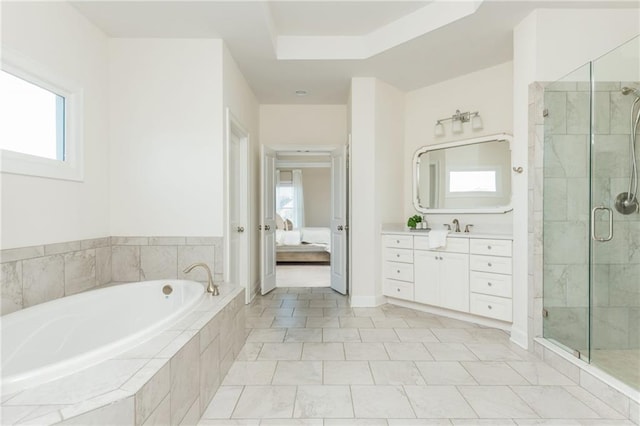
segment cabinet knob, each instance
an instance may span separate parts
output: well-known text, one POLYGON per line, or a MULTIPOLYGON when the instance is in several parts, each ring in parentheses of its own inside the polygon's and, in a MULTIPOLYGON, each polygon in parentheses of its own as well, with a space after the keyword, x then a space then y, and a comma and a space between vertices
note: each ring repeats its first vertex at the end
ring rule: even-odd
POLYGON ((491 310, 492 308, 492 306, 490 305, 488 305, 488 309, 491 310))
POLYGON ((400 292, 400 288, 397 288, 397 292, 400 292))
POLYGON ((435 256, 435 260, 438 260, 438 256, 435 256))
POLYGON ((491 247, 493 246, 489 245, 487 246, 488 250, 491 250, 493 248, 491 247))
POLYGON ((443 257, 439 257, 439 260, 443 260, 443 257))
POLYGON ((492 263, 489 262, 488 265, 490 267, 492 267, 492 263))
POLYGON ((400 272, 400 270, 397 270, 398 275, 400 272))
POLYGON ((401 243, 400 242, 400 240, 396 240, 397 244, 401 243))
POLYGON ((398 258, 401 256, 398 254, 396 254, 396 257, 398 258))
POLYGON ((488 286, 491 287, 492 285, 492 283, 490 282, 488 282, 488 286))

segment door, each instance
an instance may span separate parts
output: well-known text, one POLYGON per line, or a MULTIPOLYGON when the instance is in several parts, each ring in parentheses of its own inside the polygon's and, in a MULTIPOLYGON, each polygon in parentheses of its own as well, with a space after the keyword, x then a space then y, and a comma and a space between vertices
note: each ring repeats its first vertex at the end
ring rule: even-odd
POLYGON ((331 238, 330 269, 330 283, 332 289, 342 294, 347 294, 347 249, 348 245, 347 202, 347 158, 348 146, 342 146, 333 151, 331 155, 331 171, 332 175, 331 182, 331 218, 330 222, 331 238))
POLYGON ((432 251, 422 251, 416 250, 414 253, 414 296, 416 302, 434 305, 438 305, 440 301, 439 296, 440 266, 439 253, 432 251))
POLYGON ((275 288, 276 284, 275 230, 276 226, 275 215, 275 165, 276 155, 275 151, 263 145, 261 148, 261 223, 260 227, 261 241, 261 291, 262 295, 266 294, 275 288))
POLYGON ((440 305, 443 307, 464 312, 469 312, 469 255, 456 253, 443 253, 438 253, 440 266, 440 305))
POLYGON ((256 288, 251 288, 249 283, 250 259, 249 243, 251 232, 248 226, 249 221, 248 154, 248 146, 249 134, 227 108, 227 134, 225 150, 226 154, 226 186, 225 203, 227 207, 225 214, 225 254, 224 277, 225 281, 233 283, 245 288, 245 302, 249 303, 256 292, 256 288))

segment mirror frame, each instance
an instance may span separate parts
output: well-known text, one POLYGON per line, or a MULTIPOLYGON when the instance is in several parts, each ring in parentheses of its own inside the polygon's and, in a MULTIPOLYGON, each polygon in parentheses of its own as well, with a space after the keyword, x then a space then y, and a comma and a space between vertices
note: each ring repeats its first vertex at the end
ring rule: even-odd
POLYGON ((513 180, 510 189, 510 200, 508 205, 486 208, 457 208, 453 209, 427 208, 420 206, 418 201, 419 189, 419 173, 420 155, 427 152, 448 148, 494 141, 507 141, 509 145, 509 149, 511 153, 511 161, 509 165, 510 173, 513 162, 513 154, 512 147, 513 139, 511 135, 505 133, 501 133, 474 138, 444 143, 423 146, 416 151, 413 157, 413 203, 414 207, 418 212, 426 214, 449 214, 453 213, 460 214, 469 213, 478 214, 501 213, 503 214, 513 210, 512 204, 513 194, 513 180))

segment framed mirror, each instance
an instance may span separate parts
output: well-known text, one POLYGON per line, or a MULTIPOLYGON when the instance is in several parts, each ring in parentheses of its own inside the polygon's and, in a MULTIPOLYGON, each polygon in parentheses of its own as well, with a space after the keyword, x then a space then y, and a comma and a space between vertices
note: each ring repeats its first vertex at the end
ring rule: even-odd
POLYGON ((505 134, 498 134, 471 139, 423 147, 417 150, 413 160, 414 194, 413 199, 416 210, 422 213, 505 213, 512 210, 511 203, 511 148, 512 136, 505 134))

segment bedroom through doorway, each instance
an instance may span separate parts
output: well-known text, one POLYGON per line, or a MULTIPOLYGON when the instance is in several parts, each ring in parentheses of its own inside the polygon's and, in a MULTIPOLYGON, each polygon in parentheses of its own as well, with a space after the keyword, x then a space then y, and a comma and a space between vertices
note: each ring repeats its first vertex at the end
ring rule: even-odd
POLYGON ((276 233, 275 237, 276 271, 276 287, 331 287, 331 234, 330 230, 331 216, 331 158, 328 152, 286 152, 279 151, 276 158, 275 185, 276 233))

